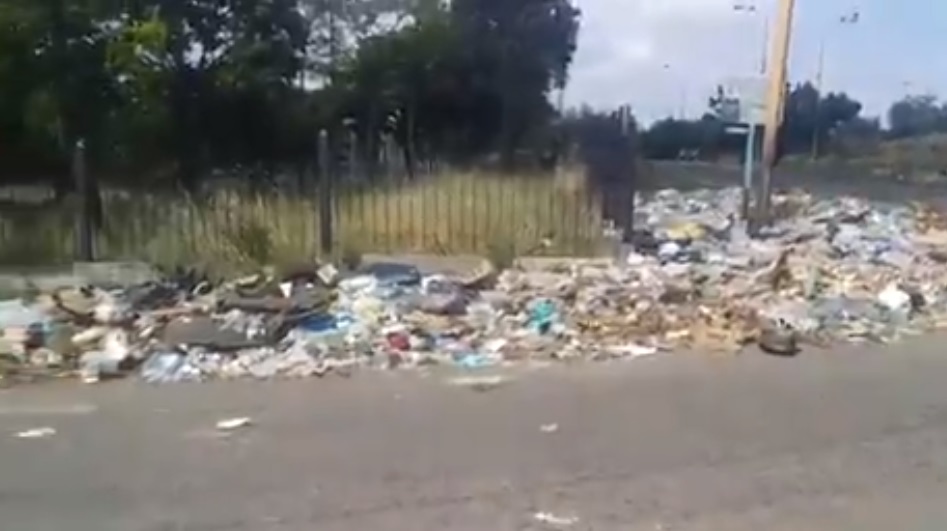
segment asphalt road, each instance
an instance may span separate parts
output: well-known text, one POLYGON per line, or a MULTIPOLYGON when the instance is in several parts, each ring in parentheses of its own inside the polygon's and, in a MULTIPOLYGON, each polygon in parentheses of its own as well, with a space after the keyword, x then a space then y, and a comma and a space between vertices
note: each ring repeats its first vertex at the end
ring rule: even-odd
POLYGON ((534 517, 542 511, 564 519, 559 529, 606 530, 943 530, 947 525, 947 361, 940 338, 884 348, 856 348, 826 353, 810 352, 790 361, 750 353, 735 359, 691 354, 658 356, 613 364, 511 370, 507 384, 484 393, 448 384, 448 374, 368 373, 301 382, 187 385, 154 387, 128 381, 83 388, 68 383, 0 391, 0 528, 5 531, 314 530, 503 530, 556 528, 534 517), (222 437, 213 428, 218 419, 251 416, 255 424, 222 437), (43 439, 17 439, 19 429, 53 426, 57 434, 43 439))
MULTIPOLYGON (((784 164, 775 168, 772 184, 775 190, 802 188, 818 196, 829 198, 840 196, 860 197, 868 200, 895 203, 918 201, 947 206, 947 179, 940 179, 924 181, 916 179, 900 180, 890 176, 873 176, 865 169, 853 164, 837 164, 801 165, 784 164)), ((738 165, 667 162, 652 162, 640 180, 640 187, 643 192, 670 187, 685 190, 703 188, 717 188, 741 185, 743 178, 742 168, 738 165)))

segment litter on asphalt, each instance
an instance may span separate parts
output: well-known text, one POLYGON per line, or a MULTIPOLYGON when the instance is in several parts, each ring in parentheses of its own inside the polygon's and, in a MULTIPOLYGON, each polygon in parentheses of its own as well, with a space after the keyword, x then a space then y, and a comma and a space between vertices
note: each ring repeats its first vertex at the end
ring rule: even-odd
POLYGON ((573 526, 579 523, 579 518, 574 516, 564 516, 558 515, 548 512, 538 512, 533 514, 533 519, 545 525, 556 527, 568 527, 573 526))
POLYGON ((51 427, 42 427, 40 428, 35 428, 21 431, 16 434, 16 437, 22 439, 37 439, 50 437, 56 434, 56 430, 51 427))
POLYGON ((238 417, 234 418, 230 418, 221 420, 216 423, 216 429, 222 431, 232 431, 252 425, 252 419, 249 417, 238 417))

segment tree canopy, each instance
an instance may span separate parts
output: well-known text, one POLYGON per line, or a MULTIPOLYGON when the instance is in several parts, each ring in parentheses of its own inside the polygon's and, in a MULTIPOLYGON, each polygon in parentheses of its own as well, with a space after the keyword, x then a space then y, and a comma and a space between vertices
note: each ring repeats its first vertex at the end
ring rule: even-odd
MULTIPOLYGON (((650 158, 741 156, 743 140, 726 132, 719 95, 709 100, 706 114, 694 120, 668 118, 652 124, 636 138, 629 136, 627 110, 595 112, 586 109, 562 117, 550 103, 551 93, 567 85, 580 27, 580 12, 567 0, 165 0, 4 0, 0 5, 0 178, 7 180, 44 178, 66 188, 71 149, 82 138, 96 174, 129 185, 162 183, 192 187, 213 172, 266 177, 312 164, 319 130, 329 131, 333 143, 353 140, 368 169, 392 143, 410 163, 431 157, 462 164, 495 157, 512 166, 523 151, 547 157, 551 148, 562 150, 565 140, 578 141, 580 153, 600 152, 587 144, 593 137, 615 145, 622 160, 631 157, 629 140, 650 158)), ((806 81, 789 88, 780 142, 781 154, 817 154, 853 141, 870 142, 881 137, 880 121, 861 116, 862 104, 846 93, 822 93, 806 81)), ((908 96, 890 106, 887 136, 899 138, 947 131, 947 106, 931 96, 908 96)))
POLYGON ((103 174, 130 181, 170 180, 189 186, 210 170, 235 169, 264 173, 311 159, 318 130, 329 130, 341 138, 354 132, 367 158, 379 149, 381 137, 390 133, 410 158, 432 153, 460 161, 493 152, 509 156, 537 140, 556 118, 547 95, 565 84, 576 44, 580 13, 565 0, 305 0, 6 0, 0 7, 0 160, 6 178, 62 174, 75 141, 84 139, 91 163, 103 174))
POLYGON ((909 95, 891 105, 888 116, 890 135, 894 138, 901 138, 947 132, 947 103, 939 102, 934 95, 909 95))
MULTIPOLYGON (((845 93, 831 93, 820 94, 813 84, 806 82, 788 87, 783 124, 780 131, 779 142, 781 154, 813 154, 819 147, 837 138, 840 132, 854 131, 858 126, 872 128, 876 131, 879 124, 860 118, 862 104, 845 93)), ((712 159, 724 156, 742 156, 744 149, 744 140, 742 136, 727 133, 724 109, 726 102, 721 88, 717 92, 708 101, 708 112, 697 120, 688 120, 669 118, 656 122, 644 133, 642 144, 647 157, 659 159, 690 157, 712 159)))

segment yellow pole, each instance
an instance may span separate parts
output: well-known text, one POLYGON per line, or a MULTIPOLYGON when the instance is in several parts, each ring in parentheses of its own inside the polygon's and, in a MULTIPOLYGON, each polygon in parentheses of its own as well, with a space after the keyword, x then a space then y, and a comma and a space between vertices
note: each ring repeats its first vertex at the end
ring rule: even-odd
POLYGON ((757 224, 765 223, 769 214, 771 187, 771 173, 775 163, 777 134, 783 119, 784 103, 786 95, 787 65, 795 0, 780 0, 771 45, 771 55, 764 125, 764 134, 762 150, 762 176, 757 203, 757 224))

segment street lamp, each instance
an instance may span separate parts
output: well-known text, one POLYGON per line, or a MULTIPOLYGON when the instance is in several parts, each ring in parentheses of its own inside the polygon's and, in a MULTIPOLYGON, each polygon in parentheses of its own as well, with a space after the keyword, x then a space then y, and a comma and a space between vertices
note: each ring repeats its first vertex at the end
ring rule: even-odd
MULTIPOLYGON (((768 15, 763 15, 763 20, 760 65, 760 73, 765 75, 767 67, 767 46, 769 38, 769 19, 768 15)), ((738 2, 731 5, 733 11, 756 16, 759 12, 756 5, 751 3, 742 2, 738 2)))
MULTIPOLYGON (((814 125, 813 123, 811 159, 815 160, 819 158, 820 152, 820 129, 819 122, 821 115, 821 107, 824 72, 825 52, 827 35, 823 35, 820 41, 816 77, 816 87, 817 95, 814 125)), ((860 13, 857 8, 850 12, 839 17, 838 24, 844 26, 848 26, 858 24, 860 17, 860 13)))
MULTIPOLYGON (((687 97, 687 90, 686 79, 680 79, 676 76, 671 64, 666 63, 661 67, 666 74, 667 81, 672 85, 680 83, 678 94, 678 119, 683 120, 686 118, 687 97)), ((668 115, 673 119, 674 115, 673 105, 668 115)))

